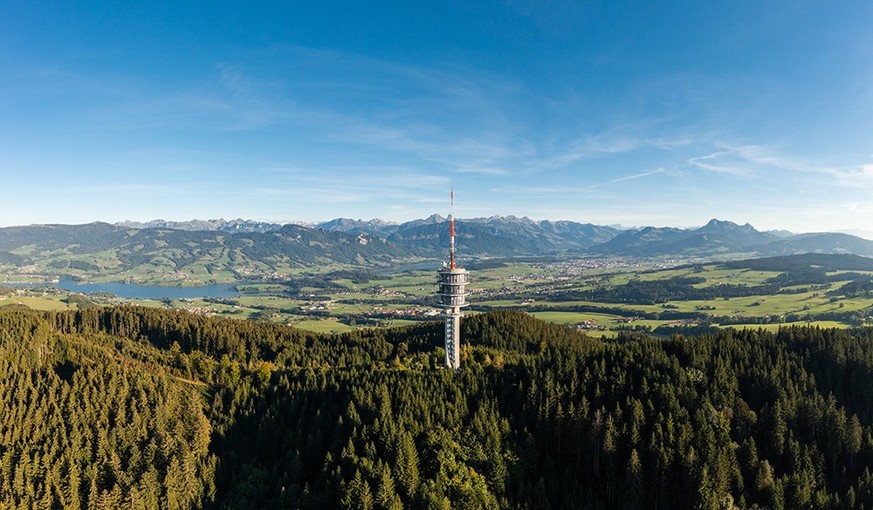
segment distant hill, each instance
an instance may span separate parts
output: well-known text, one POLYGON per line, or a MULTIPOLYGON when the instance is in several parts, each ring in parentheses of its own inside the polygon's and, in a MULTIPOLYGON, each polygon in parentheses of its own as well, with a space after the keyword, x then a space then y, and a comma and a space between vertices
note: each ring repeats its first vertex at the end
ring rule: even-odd
POLYGON ((115 276, 125 280, 132 272, 153 281, 161 275, 170 282, 180 274, 200 275, 199 279, 220 281, 241 280, 274 272, 326 264, 381 265, 412 256, 409 252, 382 238, 367 235, 327 231, 288 224, 268 232, 228 232, 212 230, 185 230, 154 228, 135 229, 101 223, 82 225, 52 225, 0 228, 0 262, 12 263, 18 266, 35 266, 33 271, 39 274, 67 276, 115 276))
POLYGON ((763 255, 783 255, 803 253, 847 253, 866 256, 873 256, 873 241, 848 234, 838 233, 811 233, 809 234, 801 234, 778 240, 762 246, 756 247, 756 251, 763 255))
POLYGON ((728 221, 712 219, 705 226, 695 229, 687 229, 647 227, 639 230, 625 232, 608 242, 592 248, 595 253, 646 256, 679 255, 711 255, 744 251, 750 246, 763 244, 779 239, 773 234, 760 232, 749 224, 741 225, 728 221))
POLYGON ((179 221, 153 220, 146 222, 140 222, 128 221, 117 223, 116 226, 140 229, 169 229, 189 231, 211 231, 234 232, 266 232, 277 230, 283 226, 280 224, 270 223, 239 219, 233 220, 226 220, 222 219, 179 221))
MULTIPOLYGON (((545 220, 537 221, 512 215, 457 219, 457 239, 459 252, 469 257, 497 257, 534 256, 550 254, 589 254, 599 256, 626 256, 649 257, 690 256, 704 257, 737 253, 771 256, 812 252, 825 253, 850 253, 873 256, 873 242, 850 234, 836 233, 794 234, 785 230, 759 231, 749 224, 740 225, 729 221, 713 219, 702 227, 690 229, 648 226, 642 228, 625 230, 612 226, 602 226, 565 220, 555 221, 545 220)), ((406 256, 431 257, 449 242, 447 218, 436 213, 428 217, 397 224, 376 218, 370 220, 339 218, 310 225, 313 229, 346 234, 361 234, 390 241, 406 256)), ((86 235, 81 245, 90 246, 94 237, 112 228, 159 229, 240 233, 265 233, 280 230, 283 225, 238 219, 230 220, 213 220, 126 222, 113 225, 97 224, 88 231, 76 231, 77 238, 86 235)), ((45 249, 56 249, 69 244, 77 244, 70 237, 70 226, 52 225, 51 243, 39 245, 45 249)), ((0 239, 0 261, 21 261, 13 254, 3 254, 3 239, 0 239)), ((43 242, 42 234, 37 234, 36 241, 43 242)), ((41 228, 37 227, 13 227, 20 229, 41 228)), ((21 229, 20 235, 29 235, 21 229)))
MULTIPOLYGON (((261 223, 244 220, 194 220, 186 222, 155 221, 143 223, 67 225, 40 225, 0 228, 0 265, 15 268, 27 267, 30 274, 127 279, 149 275, 146 280, 159 282, 193 278, 197 281, 223 281, 242 280, 302 268, 336 264, 383 266, 413 261, 445 259, 449 240, 448 218, 436 215, 395 225, 383 220, 358 220, 340 218, 310 226, 261 223)), ((873 241, 841 233, 792 234, 782 231, 762 232, 749 225, 714 219, 700 228, 648 227, 623 231, 613 227, 566 221, 536 221, 526 217, 495 216, 456 220, 456 242, 461 258, 486 258, 533 257, 548 255, 613 257, 736 257, 789 255, 803 253, 848 253, 873 257, 873 241)))
POLYGON ((821 271, 873 271, 873 258, 849 254, 835 254, 805 253, 803 254, 779 256, 724 262, 723 267, 736 269, 740 268, 751 269, 757 271, 772 271, 777 272, 815 269, 821 271))
POLYGON ((795 235, 794 233, 787 230, 769 230, 771 231, 766 231, 766 233, 773 235, 779 238, 785 238, 790 237, 795 235))
POLYGON ((357 220, 346 218, 337 218, 332 220, 316 224, 315 227, 329 231, 359 233, 364 233, 378 236, 385 237, 397 231, 399 227, 396 223, 388 222, 380 219, 362 220, 357 220))
POLYGON ((78 252, 99 251, 115 246, 124 238, 125 229, 121 227, 99 222, 81 225, 66 225, 60 224, 20 226, 0 228, 0 252, 8 252, 30 247, 27 251, 51 251, 65 249, 74 253, 78 252))
POLYGON ((743 225, 714 219, 702 227, 695 229, 680 229, 669 227, 646 227, 641 229, 625 231, 609 241, 591 248, 591 252, 599 255, 648 257, 657 256, 710 256, 737 253, 755 254, 763 256, 809 253, 850 253, 866 256, 873 256, 873 241, 847 234, 833 233, 791 234, 785 231, 761 232, 748 224, 743 225))
MULTIPOLYGON (((456 219, 456 230, 458 251, 466 256, 502 257, 523 256, 573 252, 578 253, 612 238, 620 232, 616 228, 566 221, 535 221, 526 217, 504 216, 494 216, 485 218, 456 219)), ((319 229, 342 232, 357 232, 386 237, 391 242, 424 256, 448 245, 448 218, 435 214, 425 218, 397 224, 375 219, 366 221, 340 218, 317 224, 319 229)))
POLYGON ((664 247, 687 237, 686 231, 680 229, 668 227, 646 227, 641 229, 627 231, 606 242, 593 247, 591 251, 596 254, 625 255, 650 255, 665 252, 664 247))
MULTIPOLYGON (((509 235, 501 235, 488 227, 459 220, 456 225, 456 240, 458 252, 466 256, 478 257, 485 256, 513 256, 527 254, 534 252, 543 253, 549 248, 539 243, 535 237, 513 237, 509 235)), ((388 237, 391 242, 408 247, 417 252, 437 249, 436 254, 443 256, 449 245, 449 224, 446 220, 439 223, 429 223, 403 227, 388 237)))

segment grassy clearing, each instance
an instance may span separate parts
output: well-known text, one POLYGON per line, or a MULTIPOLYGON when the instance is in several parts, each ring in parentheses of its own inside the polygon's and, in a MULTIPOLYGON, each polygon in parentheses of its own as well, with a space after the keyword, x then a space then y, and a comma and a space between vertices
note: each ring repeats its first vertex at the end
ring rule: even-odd
POLYGON ((485 300, 483 301, 470 299, 469 301, 474 305, 478 306, 501 307, 522 307, 523 303, 519 300, 485 300))
POLYGON ((23 305, 35 310, 50 311, 77 309, 76 305, 71 305, 62 301, 67 296, 61 296, 47 295, 45 296, 13 296, 0 299, 0 306, 9 305, 23 305))
POLYGON ((327 318, 329 319, 317 320, 304 320, 293 323, 294 327, 319 333, 337 333, 354 330, 355 328, 342 323, 333 318, 327 318))
POLYGON ((688 276, 700 276, 706 278, 706 282, 694 286, 700 288, 723 284, 753 286, 762 285, 768 280, 782 274, 779 272, 774 272, 766 271, 764 272, 745 269, 718 269, 713 266, 708 266, 709 268, 701 272, 693 273, 689 273, 688 276))
POLYGON ((608 327, 613 325, 618 316, 606 314, 598 313, 568 312, 547 311, 545 312, 533 312, 532 315, 544 321, 568 325, 573 325, 584 322, 589 321, 595 324, 608 327))
POLYGON ((618 336, 619 332, 611 330, 602 331, 598 330, 588 330, 584 332, 585 336, 596 338, 614 338, 618 336))
POLYGON ((410 325, 415 324, 419 324, 419 321, 406 320, 400 319, 395 319, 393 320, 388 320, 384 321, 386 327, 397 327, 410 325))

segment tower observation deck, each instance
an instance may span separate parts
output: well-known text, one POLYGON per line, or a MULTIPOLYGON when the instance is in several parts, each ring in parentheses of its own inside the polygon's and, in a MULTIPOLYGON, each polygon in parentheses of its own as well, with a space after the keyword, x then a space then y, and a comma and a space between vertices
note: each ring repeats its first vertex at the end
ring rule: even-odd
MULTIPOLYGON (((442 268, 437 272, 439 280, 438 306, 444 310, 445 326, 445 367, 455 370, 460 369, 460 319, 463 315, 461 308, 467 306, 466 297, 466 286, 468 282, 468 274, 465 269, 456 267, 455 260, 455 245, 454 240, 455 234, 453 213, 449 217, 450 239, 450 259, 448 264, 444 263, 442 268)), ((452 192, 452 207, 453 205, 453 190, 452 192)))

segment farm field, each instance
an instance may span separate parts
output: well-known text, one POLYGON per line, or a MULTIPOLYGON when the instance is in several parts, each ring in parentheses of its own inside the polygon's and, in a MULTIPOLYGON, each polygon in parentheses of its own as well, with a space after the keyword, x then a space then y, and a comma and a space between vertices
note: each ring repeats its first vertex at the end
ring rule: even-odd
MULTIPOLYGON (((467 314, 505 307, 524 310, 545 321, 572 326, 592 336, 615 336, 626 330, 667 335, 677 332, 698 332, 722 327, 774 329, 787 324, 815 324, 824 327, 849 327, 873 324, 873 260, 857 257, 850 260, 834 256, 809 255, 724 263, 687 264, 676 260, 671 268, 662 262, 628 261, 623 265, 607 259, 585 259, 536 262, 503 261, 471 272, 467 314)), ((331 266, 320 271, 298 272, 293 276, 240 284, 238 297, 145 301, 89 295, 88 301, 100 305, 126 303, 184 309, 194 313, 285 323, 318 332, 340 332, 359 327, 383 327, 439 319, 439 310, 435 308, 436 269, 399 272, 395 274, 373 273, 361 268, 331 266)), ((75 308, 77 304, 69 301, 69 293, 29 293, 18 288, 17 295, 0 295, 0 305, 18 303, 40 310, 75 308)))
POLYGON ((64 302, 62 297, 58 296, 23 295, 19 296, 8 296, 0 298, 0 306, 6 306, 13 305, 24 306, 36 310, 48 311, 55 310, 63 310, 76 309, 75 305, 64 302))

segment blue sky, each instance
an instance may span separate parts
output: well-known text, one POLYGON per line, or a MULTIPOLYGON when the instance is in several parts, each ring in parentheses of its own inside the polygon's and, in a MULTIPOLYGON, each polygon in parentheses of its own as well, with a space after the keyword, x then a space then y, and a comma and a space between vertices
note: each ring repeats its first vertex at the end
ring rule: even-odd
POLYGON ((448 189, 455 186, 457 216, 526 215, 536 219, 566 219, 603 224, 694 226, 716 217, 767 229, 873 231, 873 1, 655 1, 651 2, 542 0, 374 2, 137 2, 42 2, 7 0, 0 9, 0 224, 235 217, 282 222, 375 217, 400 221, 447 211, 448 189))

